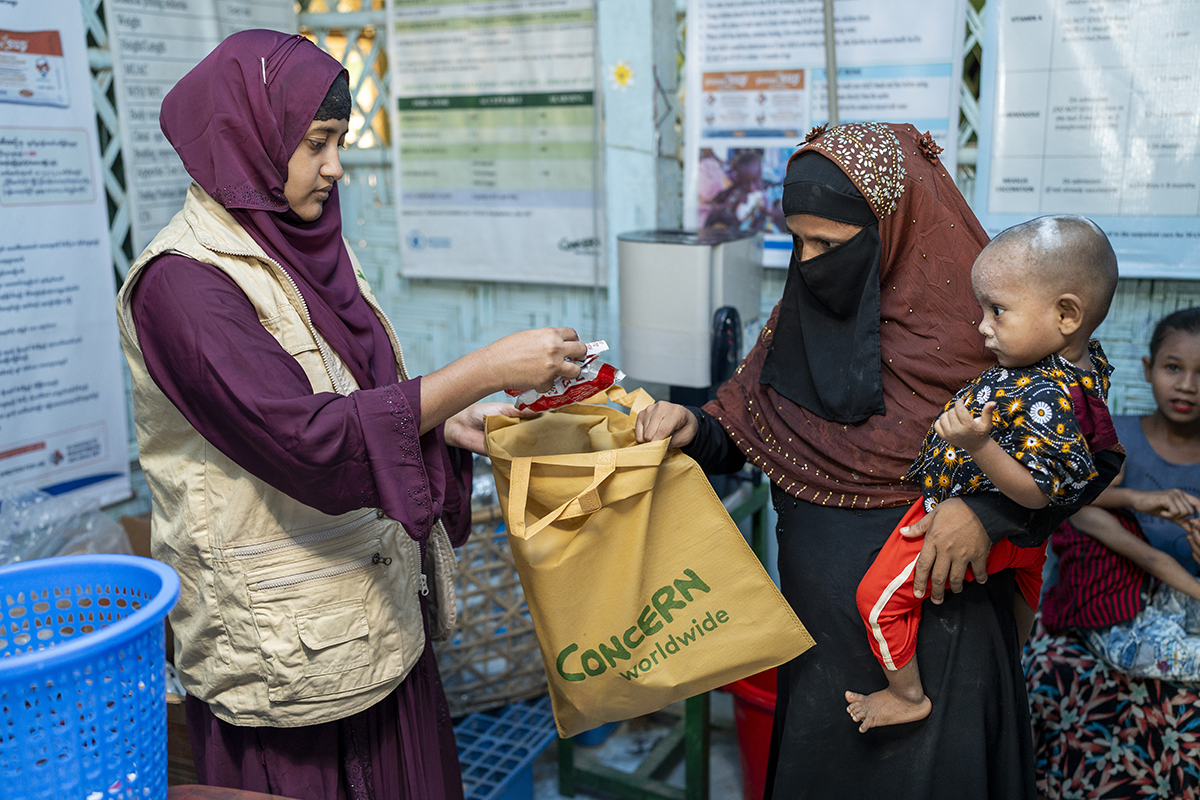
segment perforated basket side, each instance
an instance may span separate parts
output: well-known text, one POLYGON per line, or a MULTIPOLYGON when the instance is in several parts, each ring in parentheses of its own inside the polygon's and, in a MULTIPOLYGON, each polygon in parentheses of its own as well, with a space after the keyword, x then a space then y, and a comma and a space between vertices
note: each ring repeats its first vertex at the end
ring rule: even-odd
POLYGON ((101 797, 106 798, 163 797, 166 790, 166 723, 163 634, 151 630, 113 649, 62 668, 51 668, 18 684, 0 684, 0 708, 3 712, 4 733, 0 736, 0 780, 5 798, 28 798, 101 797))
POLYGON ((0 567, 0 682, 15 681, 56 665, 64 665, 77 658, 87 658, 122 641, 135 637, 151 627, 158 627, 179 596, 179 578, 173 570, 161 562, 135 556, 89 555, 50 558, 0 567))
POLYGON ((5 798, 136 798, 166 796, 166 738, 164 616, 178 596, 178 577, 169 568, 145 558, 113 556, 75 556, 30 562, 0 569, 0 743, 0 780, 5 798))

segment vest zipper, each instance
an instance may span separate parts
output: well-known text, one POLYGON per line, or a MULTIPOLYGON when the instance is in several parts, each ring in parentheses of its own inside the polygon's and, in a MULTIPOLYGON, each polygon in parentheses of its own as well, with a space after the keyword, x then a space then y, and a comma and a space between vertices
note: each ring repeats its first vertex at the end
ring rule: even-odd
POLYGON ((377 559, 380 553, 375 554, 334 566, 286 577, 261 581, 255 584, 253 588, 260 591, 294 586, 306 582, 344 575, 380 563, 377 559))
POLYGON ((314 544, 336 538, 359 529, 370 523, 375 515, 373 511, 331 529, 314 532, 272 542, 234 547, 229 550, 230 555, 236 558, 251 558, 282 550, 314 544))
POLYGON ((427 577, 424 572, 423 562, 424 551, 420 543, 414 540, 410 540, 415 552, 411 577, 417 585, 419 594, 426 597, 428 593, 427 577))
POLYGON ((203 244, 213 252, 228 256, 265 260, 276 267, 293 291, 303 313, 305 322, 312 335, 327 374, 338 393, 347 396, 351 390, 343 384, 333 370, 331 360, 326 351, 326 345, 312 323, 310 311, 296 283, 279 263, 265 254, 261 256, 253 253, 240 253, 217 249, 209 245, 203 244))
POLYGON ((407 372, 402 350, 396 333, 390 321, 373 297, 363 294, 360 286, 360 293, 384 326, 393 347, 397 360, 400 373, 398 377, 400 381, 408 380, 407 372))

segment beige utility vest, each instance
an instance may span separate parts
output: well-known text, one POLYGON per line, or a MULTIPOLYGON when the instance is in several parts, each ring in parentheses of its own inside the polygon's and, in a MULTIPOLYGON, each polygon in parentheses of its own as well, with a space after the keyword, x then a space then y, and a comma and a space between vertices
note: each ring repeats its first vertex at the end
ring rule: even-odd
MULTIPOLYGON (((159 254, 176 253, 217 267, 233 279, 252 303, 263 326, 303 368, 314 391, 348 395, 358 387, 343 362, 315 330, 296 284, 249 236, 221 205, 192 183, 183 208, 135 261, 117 298, 123 348, 130 367, 140 461, 152 493, 152 552, 179 572, 182 594, 169 617, 175 634, 175 664, 186 691, 209 704, 216 716, 236 725, 294 727, 340 719, 372 706, 396 688, 423 651, 424 637, 418 594, 428 591, 418 546, 399 523, 372 508, 331 516, 295 500, 246 472, 201 436, 154 383, 145 366, 130 311, 132 290, 147 264, 159 254)), ((440 521, 430 535, 427 557, 433 578, 433 606, 446 616, 453 615, 453 551, 440 521)), ((407 377, 399 344, 352 255, 360 290, 389 333, 401 381, 407 377)), ((440 634, 454 622, 442 619, 440 634)))

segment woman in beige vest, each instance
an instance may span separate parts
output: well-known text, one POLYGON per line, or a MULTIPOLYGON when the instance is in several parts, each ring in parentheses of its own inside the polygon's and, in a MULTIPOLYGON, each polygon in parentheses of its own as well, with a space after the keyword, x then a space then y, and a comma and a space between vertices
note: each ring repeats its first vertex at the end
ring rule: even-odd
POLYGON ((499 389, 546 388, 556 376, 576 377, 585 348, 571 328, 550 328, 514 334, 425 376, 408 377, 397 339, 342 238, 337 184, 350 107, 348 80, 339 63, 302 37, 260 30, 233 35, 179 82, 162 103, 161 127, 193 179, 182 210, 137 259, 118 298, 122 338, 132 375, 140 458, 153 495, 153 550, 180 574, 183 592, 170 618, 176 635, 175 663, 187 692, 187 718, 200 781, 298 798, 457 798, 463 795, 452 728, 429 640, 453 627, 452 551, 469 533, 470 450, 481 452, 484 413, 515 413, 509 404, 476 404, 499 389))

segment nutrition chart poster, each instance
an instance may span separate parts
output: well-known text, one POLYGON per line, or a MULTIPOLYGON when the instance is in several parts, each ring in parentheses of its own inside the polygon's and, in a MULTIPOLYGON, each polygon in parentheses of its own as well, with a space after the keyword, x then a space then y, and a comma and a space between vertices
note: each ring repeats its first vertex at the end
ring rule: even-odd
MULTIPOLYGON (((810 129, 828 122, 824 15, 822 0, 688 0, 687 107, 685 124, 684 227, 764 231, 764 266, 787 267, 791 248, 781 209, 782 185, 787 161, 810 129)), ((868 121, 911 123, 922 132, 929 131, 944 150, 940 157, 949 170, 955 168, 966 0, 838 0, 834 3, 839 122, 868 121)))
POLYGON ((597 269, 593 0, 391 0, 388 7, 388 42, 394 127, 393 153, 402 271, 403 276, 589 285, 604 281, 604 271, 597 269))
POLYGON ((1090 217, 1105 230, 1117 251, 1121 277, 1200 278, 1200 88, 1200 1, 1190 0, 988 0, 981 95, 982 126, 974 208, 990 234, 1030 218, 1051 213, 1073 213, 1090 217))
POLYGON ((110 503, 130 497, 129 457, 107 207, 81 6, 78 0, 3 0, 0 11, 0 487, 18 491, 40 489, 56 494, 72 492, 110 503))
POLYGON ((164 95, 193 67, 230 34, 246 29, 265 28, 291 33, 298 30, 293 0, 105 0, 104 8, 112 55, 127 197, 134 255, 138 254, 181 208, 190 180, 180 160, 159 129, 159 113, 164 95))

